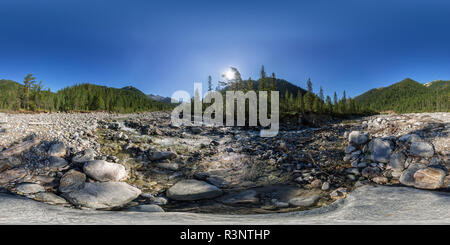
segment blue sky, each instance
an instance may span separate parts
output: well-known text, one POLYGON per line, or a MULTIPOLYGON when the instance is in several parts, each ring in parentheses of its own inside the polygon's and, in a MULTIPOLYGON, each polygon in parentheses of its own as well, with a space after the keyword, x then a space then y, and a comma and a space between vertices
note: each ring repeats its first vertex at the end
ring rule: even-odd
POLYGON ((48 87, 54 91, 73 84, 86 82, 118 87, 132 85, 147 93, 169 96, 176 90, 193 91, 193 82, 206 82, 209 74, 216 82, 229 65, 237 67, 244 78, 258 78, 261 65, 265 65, 267 72, 275 72, 277 76, 303 87, 310 76, 316 92, 321 85, 328 95, 336 91, 341 95, 344 88, 349 96, 355 96, 374 87, 386 86, 408 77, 423 83, 438 79, 450 79, 450 2, 429 0, 425 1, 361 1, 266 1, 262 0, 246 1, 226 1, 170 0, 160 1, 40 0, 1 0, 0 5, 0 77, 21 82, 26 73, 32 73, 48 87))

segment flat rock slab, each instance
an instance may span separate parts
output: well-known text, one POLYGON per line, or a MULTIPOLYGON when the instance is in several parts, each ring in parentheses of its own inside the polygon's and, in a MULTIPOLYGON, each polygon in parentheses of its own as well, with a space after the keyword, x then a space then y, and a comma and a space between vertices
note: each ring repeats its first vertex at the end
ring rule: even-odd
POLYGON ((136 198, 141 194, 140 190, 126 183, 122 182, 97 182, 95 183, 85 183, 83 188, 75 191, 64 194, 64 197, 71 203, 78 206, 82 206, 95 209, 100 209, 111 208, 121 206, 128 203, 136 198))
POLYGON ((275 214, 241 215, 225 215, 178 213, 155 213, 82 210, 54 206, 17 196, 0 193, 0 224, 137 224, 162 225, 166 224, 185 225, 192 225, 245 224, 249 225, 256 224, 278 224, 282 225, 291 224, 450 224, 450 194, 441 192, 421 190, 409 187, 369 186, 363 186, 354 191, 346 198, 326 207, 305 211, 275 214))
POLYGON ((102 160, 93 160, 95 161, 90 161, 84 164, 83 170, 88 176, 96 180, 101 181, 119 181, 127 178, 127 172, 124 166, 116 163, 112 163, 102 160))
POLYGON ((199 180, 190 179, 188 180, 183 180, 178 182, 167 191, 167 197, 174 200, 184 201, 188 201, 206 199, 214 198, 222 195, 222 191, 215 186, 199 180))

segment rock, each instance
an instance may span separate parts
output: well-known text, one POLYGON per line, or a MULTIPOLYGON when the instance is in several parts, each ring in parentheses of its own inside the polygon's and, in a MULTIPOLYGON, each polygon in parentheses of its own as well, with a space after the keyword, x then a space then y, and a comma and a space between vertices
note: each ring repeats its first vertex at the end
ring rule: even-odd
POLYGON ((410 143, 411 142, 419 141, 422 139, 416 134, 408 134, 401 136, 399 139, 399 141, 410 143))
POLYGON ((84 164, 83 171, 90 177, 96 180, 105 182, 110 181, 119 181, 127 178, 128 174, 124 166, 120 164, 112 163, 106 161, 100 160, 93 160, 95 161, 90 161, 84 164))
POLYGON ((412 163, 407 169, 403 171, 399 179, 400 183, 401 183, 407 186, 414 186, 415 181, 414 180, 414 175, 416 171, 425 167, 425 166, 420 164, 414 163, 412 163))
POLYGON ((65 193, 78 190, 82 188, 83 188, 84 184, 86 180, 86 176, 85 174, 75 170, 70 170, 61 177, 60 182, 59 191, 63 193, 65 193))
POLYGON ((8 157, 10 158, 1 159, 0 162, 0 172, 2 172, 2 171, 16 167, 22 164, 22 162, 19 158, 15 157, 8 157))
POLYGON ((353 131, 349 134, 348 138, 349 142, 353 143, 351 144, 360 145, 366 143, 369 139, 369 135, 366 133, 365 133, 358 131, 353 131))
POLYGON ((363 176, 369 179, 370 179, 379 175, 381 171, 380 170, 378 167, 367 167, 363 169, 361 173, 362 175, 363 176))
POLYGON ((152 204, 148 205, 139 205, 131 208, 126 211, 139 212, 165 212, 160 206, 152 204))
POLYGON ((171 170, 172 171, 177 171, 179 168, 179 164, 175 163, 168 163, 164 162, 160 162, 156 164, 157 167, 163 169, 171 170))
POLYGON ((257 196, 257 192, 253 190, 246 190, 236 193, 231 193, 224 196, 219 199, 219 201, 225 204, 231 205, 242 204, 259 204, 259 199, 257 196))
POLYGON ((23 168, 16 168, 8 170, 7 170, 1 173, 0 174, 0 184, 4 184, 12 181, 23 177, 27 175, 27 173, 25 169, 23 168))
POLYGON ((149 153, 149 158, 152 162, 153 161, 168 159, 173 159, 177 157, 177 154, 173 152, 169 151, 164 151, 166 152, 153 152, 149 153))
POLYGON ((95 152, 91 149, 87 149, 83 152, 78 154, 72 158, 72 163, 76 164, 81 165, 89 161, 90 161, 94 160, 95 154, 95 152))
POLYGON ((348 192, 346 188, 342 187, 340 188, 339 188, 330 193, 330 197, 335 200, 345 198, 347 196, 348 192))
POLYGON ((403 153, 399 152, 397 153, 395 153, 391 154, 389 164, 392 168, 393 169, 398 171, 402 171, 405 167, 406 156, 403 153))
POLYGON ((51 156, 48 160, 49 162, 48 167, 53 170, 63 170, 69 167, 69 163, 64 159, 59 157, 51 156))
POLYGON ((330 188, 330 186, 329 182, 324 182, 322 185, 321 190, 326 191, 330 188))
POLYGON ((386 177, 380 176, 378 176, 373 178, 372 177, 372 181, 378 184, 386 184, 388 183, 388 179, 386 177))
POLYGON ((277 200, 272 200, 273 205, 277 208, 287 208, 289 207, 289 203, 283 202, 281 202, 277 200))
POLYGON ((136 198, 141 194, 140 190, 126 183, 122 182, 98 182, 94 183, 85 183, 84 188, 64 194, 67 200, 74 205, 78 206, 82 206, 95 209, 103 209, 123 206, 136 198))
POLYGON ((64 157, 66 154, 66 148, 64 144, 65 143, 59 142, 50 146, 49 151, 48 149, 48 154, 49 156, 58 157, 64 157))
POLYGON ((425 142, 412 142, 410 148, 410 154, 414 156, 427 157, 432 157, 434 154, 434 149, 432 144, 425 142))
POLYGON ((197 127, 193 127, 192 129, 191 127, 191 132, 194 134, 200 134, 202 131, 202 129, 197 127))
POLYGON ((15 186, 16 191, 22 194, 32 194, 45 191, 45 188, 42 186, 38 184, 32 183, 22 183, 15 186))
POLYGON ((315 180, 311 182, 311 187, 314 188, 321 188, 322 184, 322 181, 319 179, 315 179, 315 180))
POLYGON ((356 150, 356 148, 355 147, 350 145, 351 146, 347 146, 345 149, 345 153, 348 154, 356 150))
POLYGON ((369 144, 369 150, 371 154, 370 156, 372 160, 379 162, 388 163, 390 159, 390 154, 391 156, 393 146, 391 141, 387 140, 383 140, 379 138, 374 138, 376 139, 371 140, 369 144))
POLYGON ((222 191, 215 186, 202 181, 190 179, 188 180, 184 180, 180 181, 170 188, 167 192, 167 197, 174 200, 187 201, 215 198, 216 197, 222 195, 222 191))
POLYGON ((318 195, 311 195, 313 196, 303 197, 296 197, 289 200, 289 204, 292 206, 297 207, 309 207, 314 205, 319 200, 320 196, 318 195))
POLYGON ((53 193, 47 192, 42 192, 35 194, 34 197, 35 200, 52 204, 67 204, 67 201, 63 198, 53 193))
POLYGON ((219 188, 227 188, 229 187, 229 183, 223 178, 222 177, 213 175, 206 178, 206 181, 211 184, 219 188))
POLYGON ((417 170, 414 174, 414 187, 422 189, 436 189, 441 188, 444 182, 444 180, 446 173, 444 170, 437 168, 432 167, 428 167, 426 168, 417 170))
POLYGON ((149 200, 151 200, 151 204, 160 205, 165 205, 169 202, 168 201, 166 198, 162 197, 154 197, 149 200))

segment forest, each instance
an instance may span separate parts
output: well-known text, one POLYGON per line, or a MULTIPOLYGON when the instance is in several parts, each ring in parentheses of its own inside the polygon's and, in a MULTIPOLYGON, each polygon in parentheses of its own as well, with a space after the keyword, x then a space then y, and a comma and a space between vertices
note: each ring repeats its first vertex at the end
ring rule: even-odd
POLYGON ((152 100, 139 90, 131 87, 127 87, 120 89, 90 84, 80 84, 65 88, 54 93, 48 89, 44 91, 42 82, 36 82, 36 77, 35 79, 31 73, 24 78, 23 85, 10 80, 0 80, 0 109, 8 111, 19 111, 50 112, 59 111, 63 112, 86 111, 102 111, 124 113, 128 113, 148 111, 168 110, 174 106, 170 104, 152 100))

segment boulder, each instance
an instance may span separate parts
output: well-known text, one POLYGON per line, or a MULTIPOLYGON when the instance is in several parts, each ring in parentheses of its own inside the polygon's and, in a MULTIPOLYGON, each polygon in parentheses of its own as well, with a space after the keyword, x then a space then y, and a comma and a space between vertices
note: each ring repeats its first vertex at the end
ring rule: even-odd
POLYGON ((437 189, 442 187, 444 182, 444 180, 446 173, 443 169, 431 167, 427 167, 427 168, 417 170, 414 174, 414 187, 422 189, 437 189))
POLYGON ((416 163, 412 163, 407 169, 403 171, 399 179, 400 183, 401 183, 407 186, 414 186, 415 181, 414 180, 414 173, 420 169, 425 168, 425 166, 421 164, 416 163))
POLYGON ((84 164, 83 171, 90 177, 96 180, 105 182, 110 181, 119 181, 127 178, 128 174, 124 166, 120 164, 112 163, 102 160, 93 160, 95 161, 90 161, 84 164))
POLYGON ((139 205, 131 208, 126 211, 139 212, 166 212, 160 206, 152 204, 148 204, 150 205, 139 205))
POLYGON ((72 163, 76 164, 81 165, 89 161, 90 161, 94 160, 95 154, 95 152, 91 149, 86 149, 86 150, 80 153, 79 153, 72 158, 72 163))
POLYGON ((427 142, 412 142, 410 148, 410 154, 414 156, 427 157, 432 157, 434 154, 434 150, 433 145, 427 142))
POLYGON ((405 167, 406 156, 403 153, 399 152, 397 153, 393 153, 390 157, 389 164, 392 168, 393 169, 397 171, 402 171, 405 167))
POLYGON ((319 195, 311 195, 313 196, 301 197, 296 197, 289 200, 289 204, 292 206, 297 207, 309 207, 314 205, 315 204, 316 204, 320 197, 319 195))
POLYGON ((16 191, 22 194, 32 194, 45 191, 45 188, 42 186, 38 184, 34 183, 22 183, 15 186, 16 191))
POLYGON ((379 162, 388 163, 390 159, 390 154, 391 156, 393 146, 391 141, 389 140, 385 140, 378 138, 374 138, 376 139, 371 140, 369 144, 369 150, 371 154, 370 157, 373 160, 379 162))
POLYGON ((85 174, 75 170, 70 170, 61 177, 60 182, 59 191, 63 193, 65 193, 81 189, 83 187, 86 180, 86 176, 85 174))
POLYGON ((381 176, 377 176, 377 177, 372 178, 372 181, 378 184, 384 184, 388 183, 388 179, 385 177, 381 176))
POLYGON ((366 133, 358 131, 353 131, 349 134, 348 138, 349 142, 355 145, 359 145, 364 144, 369 140, 369 135, 366 133))
POLYGON ((369 179, 374 178, 372 177, 376 177, 380 174, 381 170, 377 167, 367 167, 362 170, 361 175, 369 179))
POLYGON ((123 206, 136 198, 141 194, 140 190, 126 183, 122 182, 98 182, 94 183, 85 183, 82 189, 63 194, 68 201, 74 205, 78 206, 82 206, 95 209, 104 209, 123 206))
POLYGON ((54 156, 50 156, 48 160, 48 167, 53 170, 63 170, 69 167, 69 163, 64 159, 59 157, 54 156))
POLYGON ((52 204, 67 204, 67 201, 63 198, 53 193, 47 192, 42 192, 35 194, 34 197, 35 200, 52 204))
POLYGON ((187 201, 206 199, 214 198, 222 195, 222 191, 215 186, 202 181, 190 179, 188 180, 184 180, 180 181, 170 188, 167 192, 167 197, 174 200, 187 201))
POLYGON ((211 184, 219 188, 228 188, 229 186, 229 185, 228 181, 223 178, 222 177, 213 175, 214 176, 211 176, 207 177, 206 181, 211 184))
POLYGON ((410 143, 410 142, 414 142, 419 141, 421 140, 420 136, 419 136, 416 134, 408 134, 401 136, 399 139, 399 141, 410 143))
POLYGON ((173 159, 177 157, 177 154, 173 152, 169 151, 164 151, 166 152, 150 152, 149 154, 149 158, 152 162, 153 161, 168 159, 173 159))
POLYGON ((23 168, 13 168, 15 169, 10 169, 0 173, 0 184, 4 184, 9 182, 23 177, 27 175, 27 173, 25 169, 23 168))
POLYGON ((259 204, 259 199, 257 196, 257 192, 253 190, 247 190, 236 193, 231 193, 221 197, 219 201, 225 204, 231 205, 240 204, 259 204))
POLYGON ((156 162, 156 166, 159 168, 173 171, 177 171, 179 168, 179 164, 177 163, 161 162, 157 163, 156 162))
POLYGON ((49 151, 48 149, 48 154, 49 156, 60 157, 64 157, 66 154, 66 148, 64 144, 65 143, 59 142, 50 146, 49 151))

